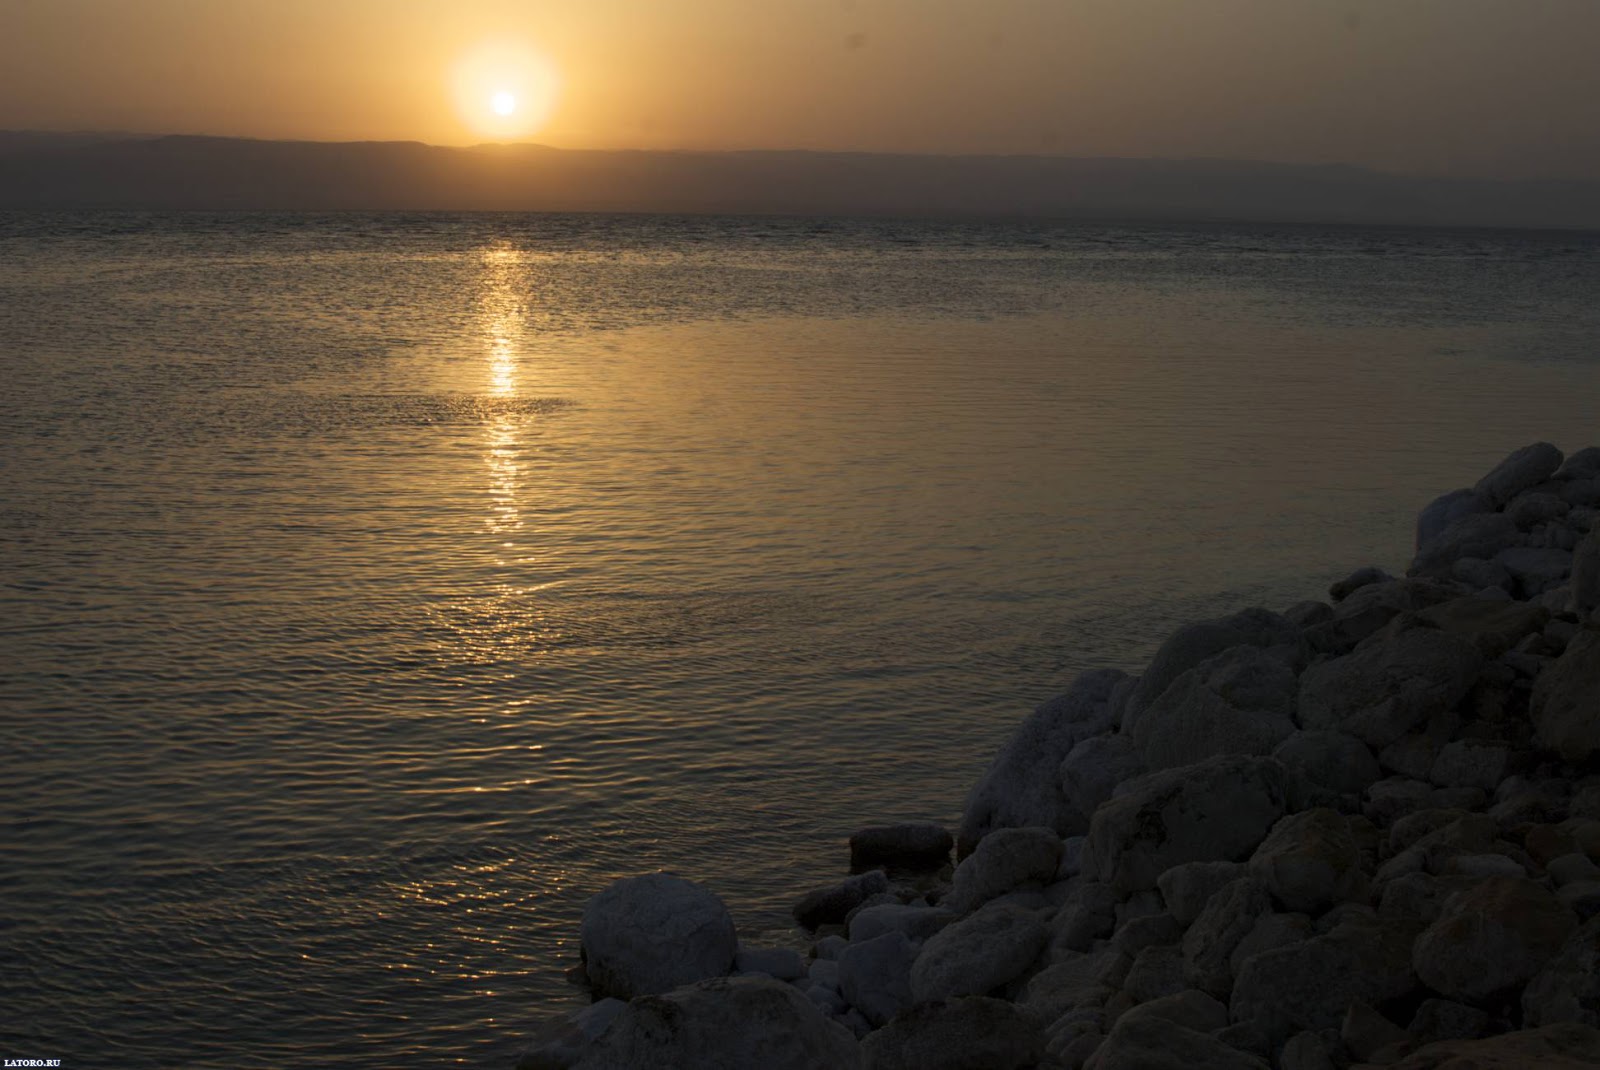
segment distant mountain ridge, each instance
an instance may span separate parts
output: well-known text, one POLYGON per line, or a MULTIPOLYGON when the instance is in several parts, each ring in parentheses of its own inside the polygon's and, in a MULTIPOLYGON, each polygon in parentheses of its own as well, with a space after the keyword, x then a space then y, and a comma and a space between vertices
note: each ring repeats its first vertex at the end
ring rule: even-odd
POLYGON ((414 142, 295 142, 214 137, 0 132, 0 209, 469 210, 1289 222, 1313 222, 1600 229, 1600 182, 1455 180, 1408 177, 1341 165, 1301 165, 1203 159, 1180 160, 1022 156, 944 156, 802 151, 611 151, 555 149, 536 145, 441 147, 414 142))

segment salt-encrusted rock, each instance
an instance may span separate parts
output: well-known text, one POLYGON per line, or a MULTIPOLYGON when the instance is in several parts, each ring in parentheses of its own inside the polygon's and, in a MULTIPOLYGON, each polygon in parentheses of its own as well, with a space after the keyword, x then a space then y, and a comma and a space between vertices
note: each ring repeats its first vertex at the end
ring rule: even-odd
POLYGON ((1238 942, 1229 958, 1230 974, 1236 976, 1247 959, 1266 952, 1298 944, 1314 937, 1317 933, 1308 916, 1296 913, 1270 913, 1259 916, 1249 932, 1238 942))
POLYGON ((1302 1030, 1337 1029, 1353 999, 1376 1005, 1405 996, 1416 986, 1410 962, 1410 947, 1419 927, 1411 923, 1351 915, 1323 934, 1305 942, 1256 955, 1243 963, 1233 986, 1230 1015, 1234 1022, 1253 1022, 1276 1043, 1302 1030))
POLYGON ((1412 962, 1420 979, 1432 989, 1448 997, 1471 1003, 1483 1001, 1525 985, 1554 957, 1577 926, 1575 917, 1550 892, 1531 880, 1493 876, 1447 902, 1439 918, 1416 940, 1412 962))
POLYGON ((1180 992, 1189 987, 1185 980, 1183 949, 1175 944, 1149 946, 1140 950, 1134 958, 1122 985, 1123 990, 1136 1001, 1143 1002, 1159 999, 1180 992))
POLYGON ((587 1047, 607 1029, 620 1011, 627 1006, 626 1001, 606 997, 552 1023, 541 1031, 517 1062, 515 1070, 569 1070, 583 1055, 587 1047))
POLYGON ((1572 1070, 1600 1066, 1600 1031, 1586 1026, 1567 1024, 1509 1033, 1484 1039, 1447 1041, 1428 1045, 1391 1066, 1391 1070, 1572 1070))
POLYGON ((1569 455, 1553 477, 1557 480, 1564 481, 1568 480, 1600 478, 1600 447, 1590 447, 1581 448, 1569 455))
POLYGON ((1110 734, 1091 738, 1078 743, 1062 762, 1059 770, 1061 789, 1075 810, 1091 816, 1101 803, 1110 798, 1118 785, 1148 771, 1139 745, 1127 734, 1110 734))
MULTIPOLYGON (((1313 789, 1319 789, 1330 797, 1359 797, 1366 786, 1378 780, 1382 775, 1377 761, 1364 743, 1349 734, 1333 730, 1295 731, 1271 753, 1292 775, 1313 789)), ((1300 802, 1299 792, 1292 792, 1300 802)))
POLYGON ((1406 1031, 1419 1046, 1441 1041, 1475 1039, 1485 1034, 1490 1027, 1491 1017, 1480 1009, 1459 1002, 1429 997, 1419 1004, 1406 1031))
POLYGON ((1082 953, 1059 949, 1052 950, 1052 964, 1028 979, 1020 1000, 1043 1020, 1054 1022, 1066 1014, 1086 1008, 1100 1008, 1125 980, 1132 966, 1132 958, 1115 948, 1106 948, 1096 952, 1082 953))
POLYGON ((1122 792, 1098 808, 1089 832, 1089 848, 1097 866, 1099 879, 1127 893, 1154 887, 1159 876, 1173 866, 1195 861, 1237 861, 1249 855, 1285 810, 1288 778, 1282 766, 1272 758, 1228 756, 1213 758, 1191 766, 1149 774, 1123 786, 1122 792))
POLYGON ((1381 568, 1374 566, 1366 566, 1355 571, 1344 578, 1330 585, 1328 592, 1333 601, 1340 602, 1359 589, 1372 584, 1392 581, 1394 578, 1381 568))
POLYGON ((1493 559, 1502 550, 1520 544, 1522 536, 1514 523, 1501 513, 1475 513, 1459 517, 1419 548, 1408 569, 1408 575, 1444 579, 1450 577, 1454 563, 1461 558, 1493 559))
POLYGON ((1281 1070, 1336 1070, 1335 1064, 1329 1053, 1329 1046, 1317 1033, 1303 1031, 1290 1038, 1280 1054, 1279 1063, 1281 1070))
POLYGON ((1329 622, 1307 630, 1306 638, 1312 649, 1325 654, 1344 654, 1371 635, 1379 631, 1400 614, 1419 612, 1430 607, 1461 597, 1464 592, 1457 583, 1421 577, 1412 577, 1374 583, 1358 589, 1337 606, 1329 622))
POLYGON ((1268 754, 1295 730, 1293 715, 1298 685, 1294 672, 1279 658, 1257 646, 1239 646, 1223 652, 1176 677, 1166 690, 1151 702, 1128 733, 1138 745, 1151 771, 1184 766, 1209 757, 1228 754, 1268 754))
POLYGON ((1132 731, 1145 710, 1177 678, 1202 662, 1228 649, 1242 645, 1269 647, 1298 643, 1299 630, 1282 616, 1263 609, 1249 609, 1222 619, 1191 624, 1181 627, 1163 643, 1130 695, 1123 717, 1122 731, 1132 731))
POLYGON ((1116 918, 1115 909, 1118 903, 1118 894, 1111 884, 1090 880, 1079 883, 1051 920, 1052 948, 1086 952, 1094 941, 1111 934, 1116 918))
POLYGON ((1309 668, 1300 680, 1298 719, 1301 727, 1310 730, 1338 729, 1356 736, 1371 747, 1381 748, 1456 705, 1472 687, 1483 660, 1471 642, 1435 629, 1414 627, 1389 631, 1353 653, 1309 668))
POLYGON ((1124 1014, 1107 1038, 1085 1065, 1085 1070, 1268 1070, 1269 1063, 1231 1047, 1207 1034, 1185 1026, 1167 1016, 1146 1013, 1142 1015, 1124 1014))
POLYGON ((1414 549, 1419 550, 1439 536, 1455 521, 1467 516, 1491 512, 1494 506, 1476 491, 1469 489, 1460 489, 1439 496, 1422 509, 1417 519, 1414 549))
POLYGON ((922 1004, 897 1017, 860 1042, 864 1070, 1019 1070, 1036 1065, 1046 1051, 1043 1023, 1026 1010, 1003 1000, 981 997, 966 997, 922 1004))
POLYGON ((851 912, 874 896, 890 891, 888 879, 882 871, 874 870, 847 879, 837 884, 812 890, 804 895, 792 908, 792 914, 796 922, 807 929, 814 929, 825 924, 843 924, 851 912))
POLYGON ((1504 566, 1492 561, 1474 557, 1464 557, 1456 560, 1451 567, 1451 578, 1466 584, 1477 592, 1470 597, 1484 599, 1486 589, 1490 591, 1489 598, 1494 599, 1506 598, 1509 590, 1513 585, 1513 579, 1504 566))
POLYGON ((1053 882, 1059 865, 1062 841, 1052 829, 1046 827, 999 828, 979 842, 976 850, 955 869, 951 893, 940 905, 958 913, 967 913, 988 901, 1030 882, 1041 885, 1053 882))
POLYGON ((1600 606, 1600 526, 1593 529, 1577 544, 1572 561, 1570 593, 1574 610, 1581 615, 1589 614, 1600 606))
POLYGON ((1540 745, 1559 752, 1568 761, 1580 761, 1600 750, 1600 632, 1585 629, 1570 641, 1561 657, 1539 676, 1533 692, 1530 713, 1540 745))
POLYGON ((1363 1002, 1353 1000, 1341 1025, 1340 1036, 1345 1048, 1359 1061, 1367 1062, 1386 1048, 1395 1048, 1409 1044, 1410 1038, 1406 1031, 1363 1002))
POLYGON ((749 949, 741 947, 736 954, 733 966, 735 971, 742 974, 761 973, 786 982, 806 975, 806 966, 799 953, 789 948, 749 949))
POLYGON ((1190 986, 1225 1000, 1233 986, 1232 955, 1238 944, 1251 932, 1259 918, 1271 911, 1271 899, 1267 887, 1255 877, 1244 877, 1228 884, 1213 895, 1200 915, 1188 929, 1182 941, 1182 978, 1190 986))
POLYGON ((1245 866, 1241 863, 1229 861, 1188 862, 1169 868, 1158 879, 1158 886, 1168 912, 1183 926, 1188 927, 1200 916, 1213 896, 1224 887, 1245 875, 1245 866))
POLYGON ((598 995, 625 999, 667 991, 695 981, 726 975, 732 968, 738 943, 732 918, 719 897, 697 884, 662 872, 618 880, 587 902, 581 925, 581 946, 590 987, 598 995))
POLYGON ((1386 827, 1403 816, 1432 807, 1436 790, 1430 783, 1402 777, 1390 777, 1370 785, 1366 791, 1363 806, 1363 814, 1381 828, 1386 827))
POLYGON ((847 927, 851 941, 868 941, 889 932, 899 932, 915 943, 925 940, 956 919, 954 912, 938 907, 922 907, 895 903, 864 908, 851 916, 847 927))
POLYGON ((1542 607, 1520 602, 1497 602, 1470 596, 1457 599, 1420 610, 1417 615, 1422 621, 1441 630, 1471 640, 1485 658, 1497 658, 1528 636, 1540 632, 1550 620, 1550 612, 1542 607))
POLYGON ((1570 551, 1558 548, 1510 547, 1499 552, 1493 559, 1506 568, 1517 584, 1516 593, 1525 598, 1533 598, 1557 586, 1567 579, 1571 571, 1574 556, 1570 551))
POLYGON ((1441 747, 1431 766, 1428 779, 1442 787, 1474 787, 1492 792, 1509 774, 1513 756, 1511 749, 1505 745, 1481 740, 1458 740, 1441 747))
MULTIPOLYGON (((1130 957, 1147 947, 1168 944, 1178 944, 1182 939, 1186 928, 1171 913, 1163 912, 1131 919, 1116 929, 1112 939, 1112 946, 1130 957)), ((1594 873, 1600 878, 1600 867, 1594 873)))
POLYGON ((1283 616, 1295 627, 1302 630, 1325 622, 1333 618, 1333 608, 1325 602, 1309 600, 1297 603, 1284 611, 1283 616))
POLYGON ((1538 525, 1563 518, 1570 510, 1571 506, 1559 494, 1546 491, 1533 490, 1520 495, 1506 506, 1505 513, 1520 529, 1529 530, 1538 525))
POLYGON ((1084 832, 1089 817, 1073 808, 1061 791, 1058 770, 1061 762, 1078 742, 1111 729, 1115 723, 1114 694, 1128 678, 1120 670, 1087 671, 1078 677, 1065 694, 1040 706, 1017 728, 969 795, 957 839, 958 854, 965 857, 983 837, 996 828, 1039 826, 1051 827, 1060 837, 1084 832))
POLYGON ((847 1002, 861 1013, 873 1027, 880 1026, 912 1005, 910 973, 919 949, 902 933, 895 930, 862 942, 853 942, 838 959, 840 989, 847 1002))
POLYGON ((1381 767, 1385 772, 1418 781, 1428 780, 1440 743, 1435 734, 1424 732, 1416 732, 1406 734, 1380 750, 1377 757, 1381 767))
POLYGON ((1574 851, 1552 858, 1545 866, 1547 874, 1558 887, 1580 881, 1600 879, 1600 868, 1581 851, 1574 851))
POLYGON ((1600 1027, 1600 915, 1589 919, 1566 940, 1559 951, 1527 986, 1522 995, 1522 1005, 1525 1025, 1538 1026, 1569 1022, 1600 1027))
POLYGON ((1367 880, 1361 869, 1361 854, 1345 818, 1334 810, 1322 808, 1284 817, 1276 824, 1248 862, 1249 870, 1289 912, 1319 914, 1336 903, 1366 898, 1367 880))
POLYGON ((1512 452, 1476 484, 1474 489, 1495 508, 1500 508, 1521 493, 1546 481, 1562 466, 1563 458, 1562 450, 1547 442, 1538 442, 1512 452))
POLYGON ((586 1051, 576 1070, 707 1070, 714 1067, 760 1067, 764 1070, 843 1070, 861 1066, 857 1041, 845 1027, 830 1020, 791 985, 763 977, 717 978, 667 993, 633 999, 586 1051))
POLYGON ((991 905, 941 930, 924 944, 911 971, 912 992, 918 1002, 968 995, 984 995, 1017 977, 1033 962, 1050 937, 1049 930, 1033 913, 1002 903, 991 905))
POLYGON ((916 871, 936 871, 948 863, 954 840, 950 833, 940 825, 929 823, 903 823, 861 829, 851 835, 849 842, 851 873, 858 873, 879 867, 916 871))

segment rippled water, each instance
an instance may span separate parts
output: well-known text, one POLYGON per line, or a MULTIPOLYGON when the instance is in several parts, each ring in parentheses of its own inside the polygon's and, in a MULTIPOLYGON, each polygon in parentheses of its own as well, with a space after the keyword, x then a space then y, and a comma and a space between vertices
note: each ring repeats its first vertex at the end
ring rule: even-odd
POLYGON ((1415 507, 1531 439, 1600 443, 1600 240, 1593 236, 1309 228, 1005 226, 605 217, 0 215, 0 754, 0 947, 0 1044, 6 1055, 125 1067, 506 1065, 534 1022, 579 997, 562 982, 583 900, 613 876, 666 866, 715 886, 750 939, 782 940, 793 893, 843 870, 842 837, 869 820, 955 817, 966 788, 1016 719, 1088 665, 1136 667, 1174 623, 1257 602, 1281 608, 1363 562, 1403 567, 1415 507))

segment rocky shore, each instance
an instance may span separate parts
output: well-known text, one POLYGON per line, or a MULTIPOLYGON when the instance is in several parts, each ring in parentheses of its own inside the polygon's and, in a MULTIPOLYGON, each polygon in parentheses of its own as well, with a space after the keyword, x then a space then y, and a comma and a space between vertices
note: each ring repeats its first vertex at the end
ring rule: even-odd
POLYGON ((1328 599, 1185 625, 1163 643, 1141 676, 1091 670, 1021 723, 970 795, 958 830, 918 824, 865 828, 850 838, 850 876, 800 896, 793 917, 814 941, 809 952, 741 946, 729 914, 713 891, 667 873, 622 879, 590 900, 582 920, 583 977, 596 1002, 548 1027, 521 1058, 519 1070, 740 1070, 1075 1070, 1600 1067, 1600 448, 1570 455, 1541 442, 1517 451, 1475 484, 1432 501, 1418 516, 1415 555, 1403 579, 1366 567, 1330 587, 1328 599))

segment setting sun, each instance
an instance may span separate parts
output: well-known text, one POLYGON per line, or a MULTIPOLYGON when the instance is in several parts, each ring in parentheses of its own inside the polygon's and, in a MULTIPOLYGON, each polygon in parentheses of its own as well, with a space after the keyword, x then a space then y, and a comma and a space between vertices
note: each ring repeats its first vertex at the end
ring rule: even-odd
POLYGON ((454 68, 454 93, 460 120, 474 135, 499 140, 514 140, 531 136, 544 127, 554 109, 558 82, 554 66, 547 58, 529 46, 512 42, 493 42, 479 47, 461 59, 454 68))

